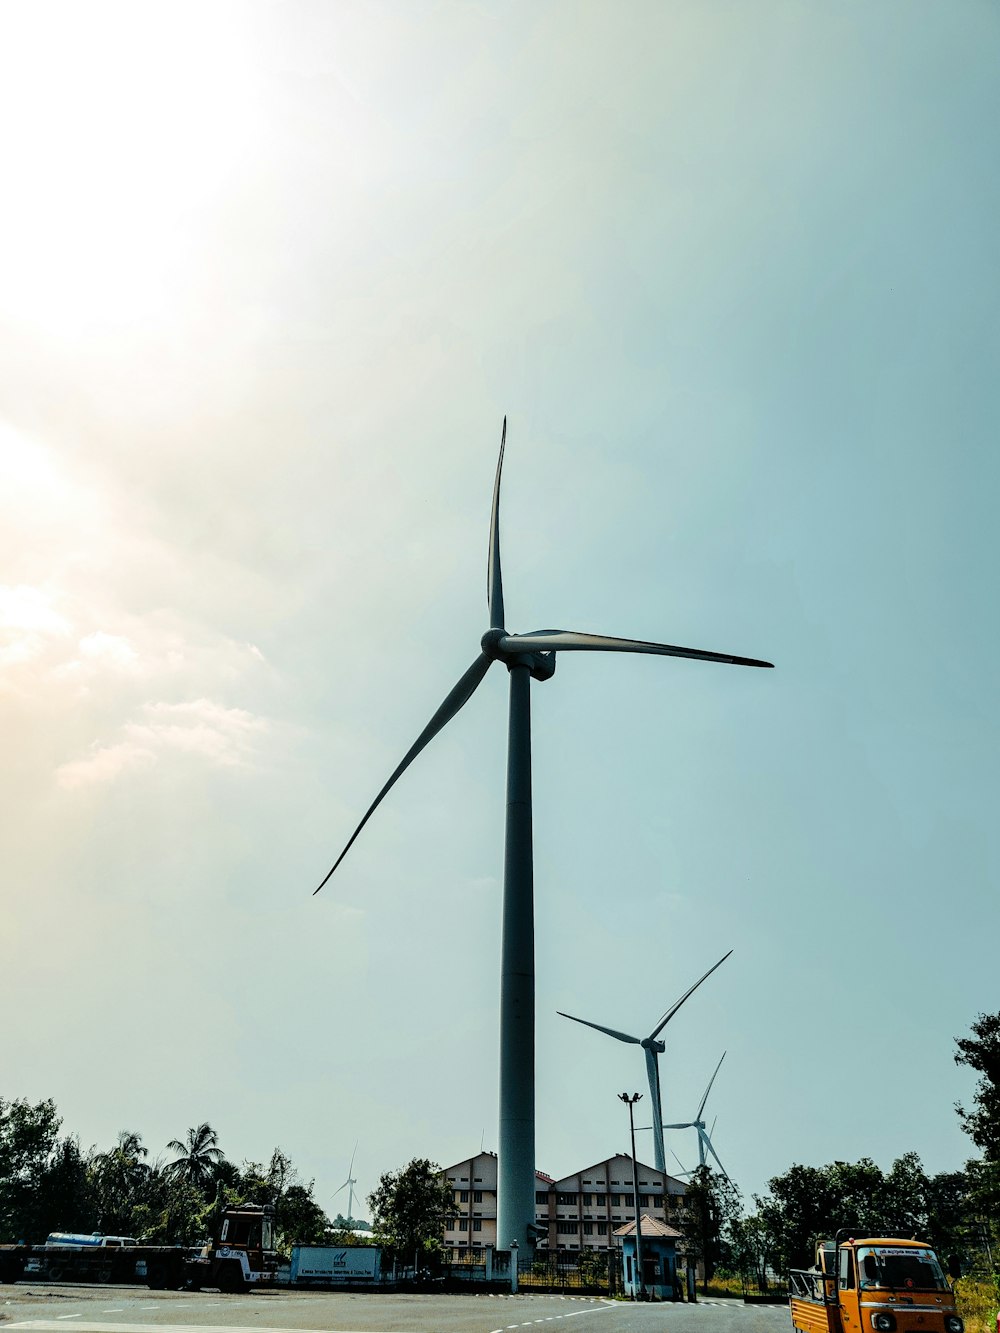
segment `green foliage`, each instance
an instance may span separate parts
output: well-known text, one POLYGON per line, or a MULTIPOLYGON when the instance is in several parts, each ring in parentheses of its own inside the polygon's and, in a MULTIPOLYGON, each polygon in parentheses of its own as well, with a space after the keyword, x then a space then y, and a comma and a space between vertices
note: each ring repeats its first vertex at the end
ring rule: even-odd
POLYGON ((203 1189, 213 1182, 215 1168, 224 1156, 218 1145, 218 1135, 208 1122, 188 1129, 186 1141, 172 1140, 167 1145, 167 1150, 179 1154, 164 1170, 171 1179, 183 1180, 203 1189))
POLYGON ((408 1262, 419 1252, 426 1254, 437 1251, 441 1245, 441 1237, 447 1221, 454 1211, 453 1191, 449 1182, 441 1177, 440 1168, 426 1159, 414 1159, 399 1171, 383 1173, 375 1190, 368 1198, 375 1230, 376 1243, 391 1247, 401 1259, 408 1262))
POLYGON ((956 1063, 974 1069, 980 1076, 973 1099, 973 1110, 967 1111, 960 1105, 955 1106, 964 1128, 988 1161, 1000 1161, 1000 1013, 991 1015, 979 1014, 972 1026, 973 1037, 955 1039, 959 1051, 954 1057, 956 1063))
POLYGON ((703 1164, 692 1175, 685 1192, 683 1204, 675 1223, 684 1235, 684 1251, 689 1260, 703 1262, 706 1285, 712 1277, 719 1263, 725 1261, 732 1247, 732 1228, 739 1220, 742 1206, 739 1191, 732 1181, 703 1164))
POLYGON ((14 1241, 28 1237, 30 1227, 37 1225, 40 1181, 57 1151, 57 1141, 61 1120, 51 1099, 41 1101, 34 1105, 23 1099, 7 1102, 0 1098, 0 1241, 14 1241))
POLYGON ((816 1240, 833 1236, 840 1227, 853 1227, 873 1235, 916 1235, 929 1240, 945 1254, 956 1245, 967 1211, 968 1183, 964 1173, 947 1173, 929 1178, 916 1154, 908 1152, 895 1161, 887 1174, 870 1159, 864 1157, 855 1163, 835 1162, 819 1168, 795 1165, 769 1182, 769 1194, 755 1199, 754 1225, 740 1231, 741 1254, 755 1266, 745 1271, 762 1272, 765 1264, 780 1271, 812 1265, 816 1240))

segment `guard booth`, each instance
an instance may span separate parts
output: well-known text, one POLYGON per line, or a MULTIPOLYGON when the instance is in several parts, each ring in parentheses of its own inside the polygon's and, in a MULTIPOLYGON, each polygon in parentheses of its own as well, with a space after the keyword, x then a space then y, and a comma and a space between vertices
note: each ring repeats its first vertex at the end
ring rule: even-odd
MULTIPOLYGON (((642 1284, 647 1299, 669 1301, 683 1299, 677 1272, 677 1242, 683 1238, 683 1234, 663 1221, 644 1215, 641 1218, 641 1233, 638 1246, 642 1260, 642 1284)), ((622 1293, 632 1299, 637 1299, 641 1293, 636 1258, 636 1223, 631 1221, 614 1230, 615 1242, 620 1254, 622 1293)))

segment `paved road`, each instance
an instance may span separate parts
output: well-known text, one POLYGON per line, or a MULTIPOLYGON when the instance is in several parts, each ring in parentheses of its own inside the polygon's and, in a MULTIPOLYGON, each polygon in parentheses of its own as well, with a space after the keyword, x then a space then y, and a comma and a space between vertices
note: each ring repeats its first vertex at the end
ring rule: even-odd
POLYGON ((48 1286, 44 1284, 0 1287, 0 1333, 31 1329, 39 1333, 214 1333, 420 1333, 507 1333, 527 1329, 572 1333, 650 1333, 791 1333, 788 1312, 784 1307, 748 1307, 737 1301, 701 1301, 696 1305, 635 1305, 589 1297, 530 1295, 509 1296, 360 1294, 281 1291, 225 1296, 209 1292, 191 1293, 153 1292, 134 1287, 48 1286))

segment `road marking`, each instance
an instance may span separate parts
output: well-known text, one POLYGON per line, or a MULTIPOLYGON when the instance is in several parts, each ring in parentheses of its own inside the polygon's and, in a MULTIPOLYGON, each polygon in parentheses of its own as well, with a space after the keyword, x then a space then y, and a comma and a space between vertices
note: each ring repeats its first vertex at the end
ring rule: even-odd
POLYGON ((125 1307, 113 1307, 101 1311, 104 1313, 115 1313, 124 1311, 125 1307))
MULTIPOLYGON (((78 1333, 234 1333, 234 1326, 215 1326, 195 1324, 145 1324, 109 1321, 105 1322, 84 1322, 77 1325, 78 1333)), ((57 1330, 59 1323, 55 1320, 38 1319, 3 1324, 4 1333, 12 1329, 39 1330, 57 1330)), ((308 1330, 288 1328, 274 1328, 254 1327, 240 1329, 240 1333, 329 1333, 329 1330, 308 1330)), ((343 1330, 339 1333, 388 1333, 388 1330, 343 1330)))

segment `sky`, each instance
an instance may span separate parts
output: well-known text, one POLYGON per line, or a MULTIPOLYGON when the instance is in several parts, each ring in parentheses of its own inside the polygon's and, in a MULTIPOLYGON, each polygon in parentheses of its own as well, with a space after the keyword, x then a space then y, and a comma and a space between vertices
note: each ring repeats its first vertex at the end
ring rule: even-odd
MULTIPOLYGON (((930 1172, 957 1169, 971 1153, 953 1108, 975 1085, 952 1055, 978 1013, 997 1011, 998 762, 996 541, 1000 12, 992 2, 659 0, 655 3, 64 3, 0 3, 0 828, 4 1042, 0 1097, 52 1098, 85 1147, 139 1130, 152 1152, 207 1119, 232 1159, 264 1160, 279 1143, 334 1212, 354 1146, 359 1195, 416 1155, 447 1165, 495 1142, 507 678, 500 668, 398 783, 320 896, 311 896, 376 792, 480 648, 490 499, 503 416, 508 418, 501 528, 508 629, 566 628, 676 643, 774 661, 773 673, 671 659, 571 653, 532 691, 537 983, 537 1166, 557 1178, 628 1147, 621 1092, 645 1089, 642 1054, 556 1016, 559 1009, 640 1035, 726 950, 734 952, 670 1024, 662 1067, 666 1118, 689 1119, 722 1052, 728 1052, 708 1106, 720 1158, 748 1197, 789 1166, 918 1152, 930 1172)), ((669 1140, 688 1167, 697 1155, 690 1132, 669 1140)))

